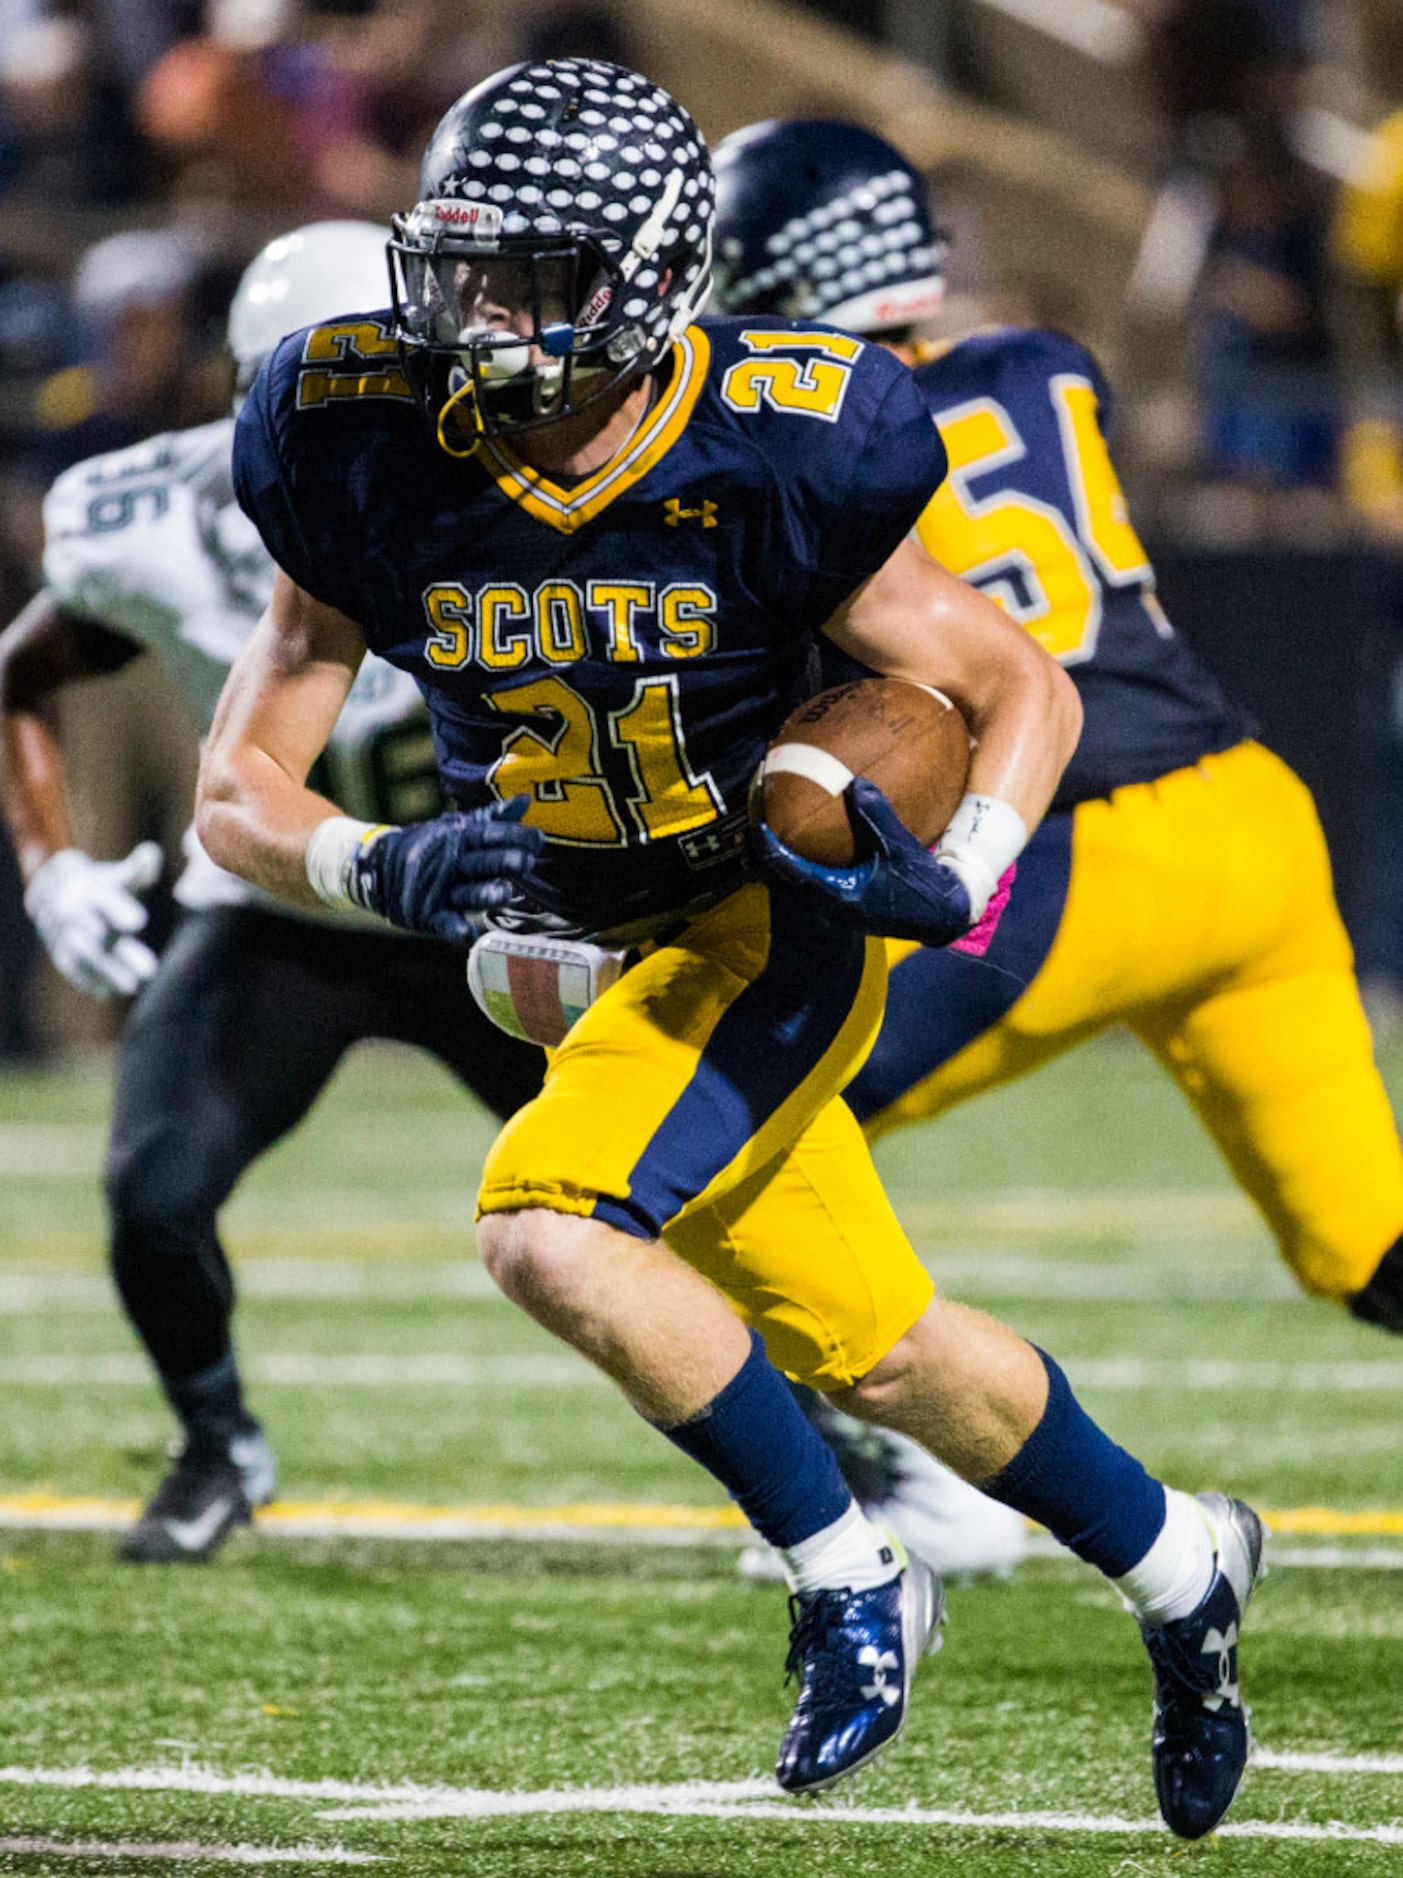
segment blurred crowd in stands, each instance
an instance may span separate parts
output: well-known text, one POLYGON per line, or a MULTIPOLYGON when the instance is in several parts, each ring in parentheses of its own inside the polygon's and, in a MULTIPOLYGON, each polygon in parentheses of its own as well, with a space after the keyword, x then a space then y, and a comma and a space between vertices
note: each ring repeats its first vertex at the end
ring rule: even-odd
MULTIPOLYGON (((223 345, 228 298, 245 264, 275 234, 307 220, 343 216, 381 220, 416 200, 419 157, 438 116, 467 87, 514 59, 554 50, 632 61, 635 51, 607 9, 577 3, 515 10, 454 0, 0 0, 0 625, 12 618, 35 591, 41 569, 43 492, 67 465, 166 430, 207 421, 228 411, 232 380, 223 345)), ((124 852, 135 838, 154 836, 176 857, 193 787, 189 730, 146 659, 128 675, 65 694, 63 727, 79 833, 97 854, 124 852)), ((30 1058, 52 1037, 91 1043, 111 1034, 115 1014, 78 998, 38 961, 9 844, 0 833, 0 1061, 30 1058)))
MULTIPOLYGON (((244 264, 273 233, 307 219, 341 215, 382 220, 415 200, 418 158, 430 127, 461 90, 514 58, 577 51, 642 64, 625 10, 561 0, 509 7, 500 0, 0 0, 0 624, 34 592, 40 567, 42 494, 57 473, 82 457, 227 410, 229 379, 220 344, 228 295, 244 264)), ((1398 314, 1403 249, 1403 0, 1123 0, 1133 39, 1140 145, 1127 157, 1154 196, 1124 307, 1122 432, 1128 483, 1143 531, 1222 544, 1369 550, 1385 584, 1403 547, 1403 395, 1398 314)), ((108 849, 179 826, 190 772, 145 725, 124 762, 123 827, 108 849)), ((0 1060, 34 1048, 30 941, 7 852, 0 841, 0 1060)), ((1375 704, 1380 748, 1403 749, 1403 634, 1381 653, 1375 704)), ((960 45, 960 25, 979 0, 927 0, 949 22, 947 79, 997 102, 997 84, 960 45)), ((812 0, 815 10, 881 37, 903 0, 812 0)), ((1399 883, 1397 958, 1379 966, 1403 983, 1403 882, 1399 883)), ((1397 817, 1403 829, 1403 755, 1394 756, 1397 817)), ((683 74, 656 73, 684 94, 683 74)))
MULTIPOLYGON (((1156 130, 1157 199, 1130 289, 1130 312, 1149 332, 1181 322, 1187 339, 1194 418, 1188 464, 1202 493, 1184 525, 1253 540, 1276 533, 1289 542, 1337 528, 1345 518, 1330 497, 1342 497, 1366 526, 1403 533, 1403 485, 1378 444, 1360 449, 1371 419, 1393 423, 1392 381, 1400 358, 1396 306, 1403 281, 1403 137, 1386 119, 1372 139, 1361 127, 1345 153, 1319 149, 1319 109, 1312 118, 1316 61, 1325 56, 1340 9, 1298 0, 1171 0, 1148 6, 1142 72, 1156 130)), ((1403 76, 1403 8, 1358 7, 1355 71, 1368 70, 1374 96, 1360 80, 1350 101, 1360 115, 1382 118, 1403 76)), ((1349 132, 1349 120, 1332 115, 1338 136, 1349 132)))
POLYGON ((0 471, 8 488, 0 545, 0 589, 11 611, 31 591, 39 542, 37 500, 57 472, 82 457, 227 410, 229 384, 221 350, 228 297, 245 263, 273 235, 300 222, 341 215, 382 221, 415 199, 419 156, 437 117, 465 88, 511 59, 556 46, 628 58, 629 47, 605 10, 536 11, 524 33, 509 9, 445 0, 0 0, 0 471))

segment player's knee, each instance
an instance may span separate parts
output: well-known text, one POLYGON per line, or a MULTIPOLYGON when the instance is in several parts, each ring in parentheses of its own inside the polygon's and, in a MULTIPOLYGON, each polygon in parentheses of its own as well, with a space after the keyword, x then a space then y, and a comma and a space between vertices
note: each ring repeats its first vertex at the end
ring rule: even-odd
POLYGON ((489 1275, 507 1297, 542 1321, 556 1325, 569 1321, 584 1308, 597 1270, 595 1239, 609 1230, 592 1221, 536 1207, 484 1215, 477 1228, 480 1257, 489 1275))
POLYGON ((913 1398, 931 1371, 934 1355, 936 1305, 933 1301, 919 1319, 867 1372, 848 1387, 829 1395, 833 1404, 860 1419, 900 1429, 913 1398))
POLYGON ((478 1250, 483 1266, 493 1281, 506 1296, 513 1299, 526 1280, 533 1258, 534 1246, 527 1219, 520 1213, 497 1213, 482 1218, 477 1225, 478 1250))
POLYGON ((1385 1253, 1369 1282, 1350 1300, 1348 1308, 1354 1316, 1396 1334, 1403 1335, 1403 1234, 1385 1253))

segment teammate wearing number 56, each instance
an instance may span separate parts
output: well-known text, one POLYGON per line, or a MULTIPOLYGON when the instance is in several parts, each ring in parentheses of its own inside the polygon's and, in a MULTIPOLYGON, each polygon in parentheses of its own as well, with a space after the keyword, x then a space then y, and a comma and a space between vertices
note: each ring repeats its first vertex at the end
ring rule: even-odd
POLYGON ((872 1758, 901 1728, 917 1657, 938 1637, 939 1592, 929 1572, 868 1521, 769 1362, 916 1436, 1115 1579, 1138 1612, 1158 1675, 1175 1674, 1173 1743, 1156 1754, 1162 1806, 1180 1833, 1204 1832, 1229 1804, 1247 1757, 1233 1646, 1205 1672, 1204 1637, 1235 1634, 1257 1570, 1261 1529, 1247 1508, 1169 1492, 1087 1418, 1055 1363, 998 1324, 934 1298, 840 1095, 877 1033, 886 982, 881 924, 939 945, 962 936, 1052 796, 1080 724, 1075 687, 1033 641, 908 537, 945 471, 945 452, 909 373, 878 346, 782 321, 698 320, 708 287, 713 181, 709 158, 685 110, 641 75, 591 60, 526 63, 490 78, 449 110, 424 156, 418 204, 394 224, 391 312, 360 311, 282 342, 240 413, 235 486, 281 568, 267 615, 230 674, 202 763, 197 825, 216 859, 305 905, 370 903, 401 923, 424 924, 456 892, 498 928, 478 943, 508 965, 492 1007, 526 1022, 543 1007, 542 967, 572 1017, 538 1096, 509 1122, 490 1152, 478 1196, 480 1252, 505 1292, 609 1374, 645 1417, 721 1481, 785 1560, 795 1591, 789 1662, 800 1689, 776 1773, 791 1792, 824 1787, 872 1758), (821 643, 954 698, 978 735, 965 799, 932 856, 876 800, 858 804, 882 838, 841 880, 763 870, 747 849, 747 790, 821 643), (411 870, 404 831, 367 826, 305 783, 368 648, 419 680, 429 705, 445 784, 464 866, 411 870), (524 820, 483 876, 481 847, 525 800, 524 820))
MULTIPOLYGON (((58 749, 44 707, 65 686, 150 652, 164 667, 201 730, 207 727, 225 673, 266 606, 274 571, 266 550, 234 501, 230 475, 233 417, 80 463, 58 480, 45 503, 45 588, 0 638, 0 798, 27 880, 26 904, 58 969, 92 996, 140 994, 122 1032, 106 1172, 112 1266, 119 1293, 184 1430, 180 1455, 119 1554, 132 1562, 205 1559, 274 1490, 273 1456, 244 1400, 230 1335, 234 1283, 217 1234, 216 1213, 249 1164, 304 1117, 348 1046, 365 1037, 395 1038, 431 1049, 496 1113, 509 1113, 540 1087, 540 1053, 500 1035, 461 996, 462 952, 328 912, 296 914, 212 863, 191 836, 177 891, 183 918, 159 962, 140 935, 147 915, 138 895, 160 872, 161 854, 148 842, 120 862, 97 861, 74 845, 58 749)), ((313 224, 273 243, 247 269, 231 307, 229 339, 243 388, 286 328, 384 291, 384 231, 367 223, 313 224)), ((367 660, 329 742, 325 769, 345 799, 376 818, 431 817, 441 805, 427 719, 414 681, 379 660, 367 660)))
POLYGON ((1166 618, 1107 450, 1112 394, 1094 358, 1060 332, 1002 327, 935 344, 916 340, 911 327, 940 313, 942 245, 930 222, 923 181, 893 146, 854 124, 805 120, 759 124, 730 136, 718 151, 718 302, 732 312, 812 317, 871 336, 914 367, 915 382, 950 456, 950 475, 916 526, 931 555, 987 592, 1066 668, 1083 700, 1083 732, 1048 815, 1020 860, 1011 903, 983 959, 894 944, 887 1026, 848 1098, 871 1136, 944 1109, 1030 1070, 1111 1023, 1126 1023, 1174 1076, 1266 1220, 1301 1287, 1393 1332, 1403 1332, 1403 1151, 1372 1053, 1316 811, 1303 785, 1259 743, 1166 618), (864 256, 875 241, 879 259, 850 277, 832 263, 823 232, 841 217, 864 256), (895 202, 908 204, 909 240, 893 240, 895 202))
MULTIPOLYGON (((1166 619, 1107 450, 1112 397, 1096 361, 1062 333, 1002 327, 931 344, 912 329, 941 315, 943 241, 931 221, 924 178, 887 142, 852 123, 770 121, 735 133, 718 148, 718 303, 731 312, 815 318, 879 341, 914 368, 914 380, 950 455, 950 475, 917 524, 918 536, 940 562, 982 588, 1065 666, 1083 698, 1084 731, 1049 812, 1021 857, 1008 907, 983 957, 894 942, 886 1019, 876 1047, 846 1095, 870 1137, 924 1118, 1025 1073, 1112 1024, 1126 1024, 1173 1075, 1266 1220, 1301 1286, 1388 1330, 1403 1333, 1403 1155, 1359 1000, 1347 938, 1334 903, 1325 844, 1309 793, 1260 743, 1166 619), (850 267, 829 236, 841 223, 859 259, 850 267)), ((869 1470, 867 1497, 916 1543, 949 1548, 973 1567, 1011 1563, 1023 1543, 1002 1508, 978 1502, 892 1438, 852 1429, 811 1405, 842 1451, 856 1440, 869 1470)))

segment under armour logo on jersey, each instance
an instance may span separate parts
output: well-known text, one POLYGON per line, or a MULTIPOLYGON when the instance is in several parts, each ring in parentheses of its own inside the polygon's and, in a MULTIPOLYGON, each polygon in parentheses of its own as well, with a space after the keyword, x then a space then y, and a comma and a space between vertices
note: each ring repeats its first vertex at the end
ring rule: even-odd
POLYGON ((746 810, 742 810, 703 830, 681 836, 678 845, 690 868, 701 870, 731 857, 743 849, 746 843, 749 820, 746 810))
POLYGON ((871 1670, 871 1680, 860 1685, 863 1699, 870 1701, 879 1698, 888 1708, 900 1699, 900 1662, 895 1653, 889 1650, 878 1651, 875 1645, 868 1645, 858 1652, 857 1661, 862 1668, 871 1670), (899 1679, 894 1685, 887 1680, 894 1673, 899 1679))
POLYGON ((676 526, 685 520, 700 519, 703 528, 711 528, 718 525, 716 521, 717 502, 705 498, 698 507, 683 507, 679 497, 671 497, 664 501, 665 520, 669 526, 676 526))
POLYGON ((1217 1656, 1217 1688, 1204 1697, 1204 1706, 1214 1713, 1226 1703, 1235 1708, 1240 1706, 1239 1686, 1232 1678, 1232 1654, 1238 1642, 1238 1626, 1231 1622, 1225 1634, 1214 1627, 1206 1633, 1200 1651, 1205 1656, 1217 1656))

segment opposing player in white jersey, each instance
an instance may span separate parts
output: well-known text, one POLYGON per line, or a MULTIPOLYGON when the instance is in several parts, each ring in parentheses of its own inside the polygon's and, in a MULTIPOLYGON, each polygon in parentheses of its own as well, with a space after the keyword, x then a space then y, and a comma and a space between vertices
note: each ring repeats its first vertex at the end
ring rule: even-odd
MULTIPOLYGON (((371 1036, 412 1042, 434 1052, 486 1105, 505 1116, 537 1092, 541 1053, 496 1031, 465 993, 462 954, 441 943, 335 917, 297 914, 214 865, 189 833, 186 865, 175 890, 184 914, 159 962, 140 936, 147 914, 138 896, 158 878, 163 857, 150 841, 115 863, 95 859, 74 845, 59 747, 46 722, 46 706, 65 684, 120 667, 145 651, 160 661, 204 731, 228 669, 268 603, 274 564, 231 492, 232 417, 77 464, 55 483, 45 503, 44 588, 0 638, 0 799, 27 883, 26 905, 58 970, 94 997, 139 993, 121 1037, 106 1175, 112 1267, 118 1291, 184 1430, 180 1454, 118 1554, 135 1562, 203 1559, 275 1491, 274 1455, 245 1403, 229 1328, 235 1287, 216 1229, 218 1210, 249 1164, 305 1116, 349 1045, 371 1036)), ((316 223, 272 242, 244 273, 231 308, 228 333, 242 391, 284 332, 387 298, 385 231, 366 223, 316 223)), ((441 808, 427 719, 415 681, 372 655, 363 664, 324 759, 335 798, 369 820, 399 822, 432 816, 441 808)))

